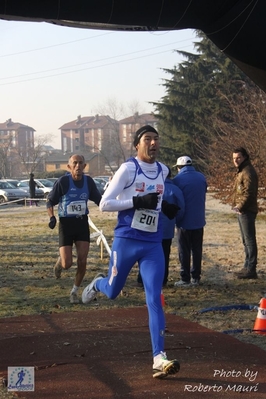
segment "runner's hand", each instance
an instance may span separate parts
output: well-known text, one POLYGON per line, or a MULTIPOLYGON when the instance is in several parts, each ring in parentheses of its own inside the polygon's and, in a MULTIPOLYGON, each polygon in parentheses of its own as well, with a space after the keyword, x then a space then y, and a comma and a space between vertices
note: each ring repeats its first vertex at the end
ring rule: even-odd
POLYGON ((174 204, 169 203, 165 200, 163 200, 162 203, 162 211, 170 220, 174 219, 177 214, 180 207, 174 204))
POLYGON ((133 207, 136 209, 156 209, 158 203, 158 199, 159 193, 150 193, 143 196, 134 196, 133 199, 133 207))
POLYGON ((51 216, 53 217, 50 217, 50 221, 48 225, 50 229, 54 229, 56 225, 57 221, 55 216, 51 216))

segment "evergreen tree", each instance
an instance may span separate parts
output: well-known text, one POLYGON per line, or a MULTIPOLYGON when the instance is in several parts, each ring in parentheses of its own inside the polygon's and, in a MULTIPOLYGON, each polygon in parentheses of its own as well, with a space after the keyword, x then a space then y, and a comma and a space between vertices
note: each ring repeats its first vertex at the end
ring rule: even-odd
POLYGON ((162 139, 160 158, 170 166, 177 157, 185 154, 191 156, 199 168, 205 171, 208 166, 208 161, 202 148, 201 143, 208 145, 216 134, 213 124, 214 116, 221 115, 224 120, 230 119, 230 110, 225 102, 221 100, 221 94, 232 97, 238 93, 239 87, 250 80, 240 71, 240 69, 225 56, 220 51, 202 32, 196 32, 201 41, 194 43, 197 54, 178 51, 187 60, 172 69, 164 69, 165 72, 171 75, 171 79, 165 80, 163 85, 167 94, 157 103, 152 103, 155 107, 155 113, 159 120, 159 128, 162 139))
POLYGON ((160 159, 171 166, 179 156, 186 155, 191 156, 195 165, 207 175, 209 185, 222 202, 230 203, 230 195, 233 183, 235 171, 232 160, 232 154, 235 147, 244 146, 248 151, 259 176, 260 191, 259 189, 260 209, 264 209, 263 199, 266 198, 266 165, 265 161, 266 149, 265 137, 266 133, 266 94, 259 89, 255 84, 202 33, 198 32, 198 36, 201 40, 194 43, 197 54, 177 51, 187 59, 172 69, 165 70, 172 78, 163 82, 167 94, 159 102, 154 104, 159 122, 159 130, 162 140, 160 159))

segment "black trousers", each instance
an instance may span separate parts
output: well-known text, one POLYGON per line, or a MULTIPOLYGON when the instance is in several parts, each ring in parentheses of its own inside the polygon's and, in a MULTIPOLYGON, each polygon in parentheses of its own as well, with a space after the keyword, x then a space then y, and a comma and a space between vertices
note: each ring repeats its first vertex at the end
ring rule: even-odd
POLYGON ((177 238, 179 255, 179 259, 181 267, 180 272, 181 279, 186 282, 190 282, 191 277, 199 280, 201 275, 202 252, 203 242, 203 228, 192 230, 186 230, 182 228, 177 228, 177 238), (191 256, 192 258, 192 267, 191 264, 191 256))

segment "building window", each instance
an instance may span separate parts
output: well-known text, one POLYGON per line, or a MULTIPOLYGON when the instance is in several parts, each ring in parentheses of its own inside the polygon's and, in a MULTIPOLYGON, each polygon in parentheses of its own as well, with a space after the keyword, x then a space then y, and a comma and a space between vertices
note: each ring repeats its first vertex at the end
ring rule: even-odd
POLYGON ((65 137, 63 137, 63 152, 66 152, 67 150, 67 138, 65 137))
POLYGON ((102 133, 101 129, 98 129, 98 150, 101 151, 102 147, 102 133))

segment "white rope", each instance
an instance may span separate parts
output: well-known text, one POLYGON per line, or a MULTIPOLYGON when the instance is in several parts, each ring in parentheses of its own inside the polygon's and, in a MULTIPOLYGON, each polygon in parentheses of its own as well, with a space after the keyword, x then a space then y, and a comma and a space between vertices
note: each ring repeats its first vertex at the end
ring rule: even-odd
POLYGON ((111 253, 111 250, 103 233, 102 230, 99 230, 92 221, 90 217, 88 219, 89 226, 96 232, 90 234, 91 239, 92 238, 96 238, 97 236, 96 244, 99 245, 102 243, 105 247, 110 257, 111 253))

